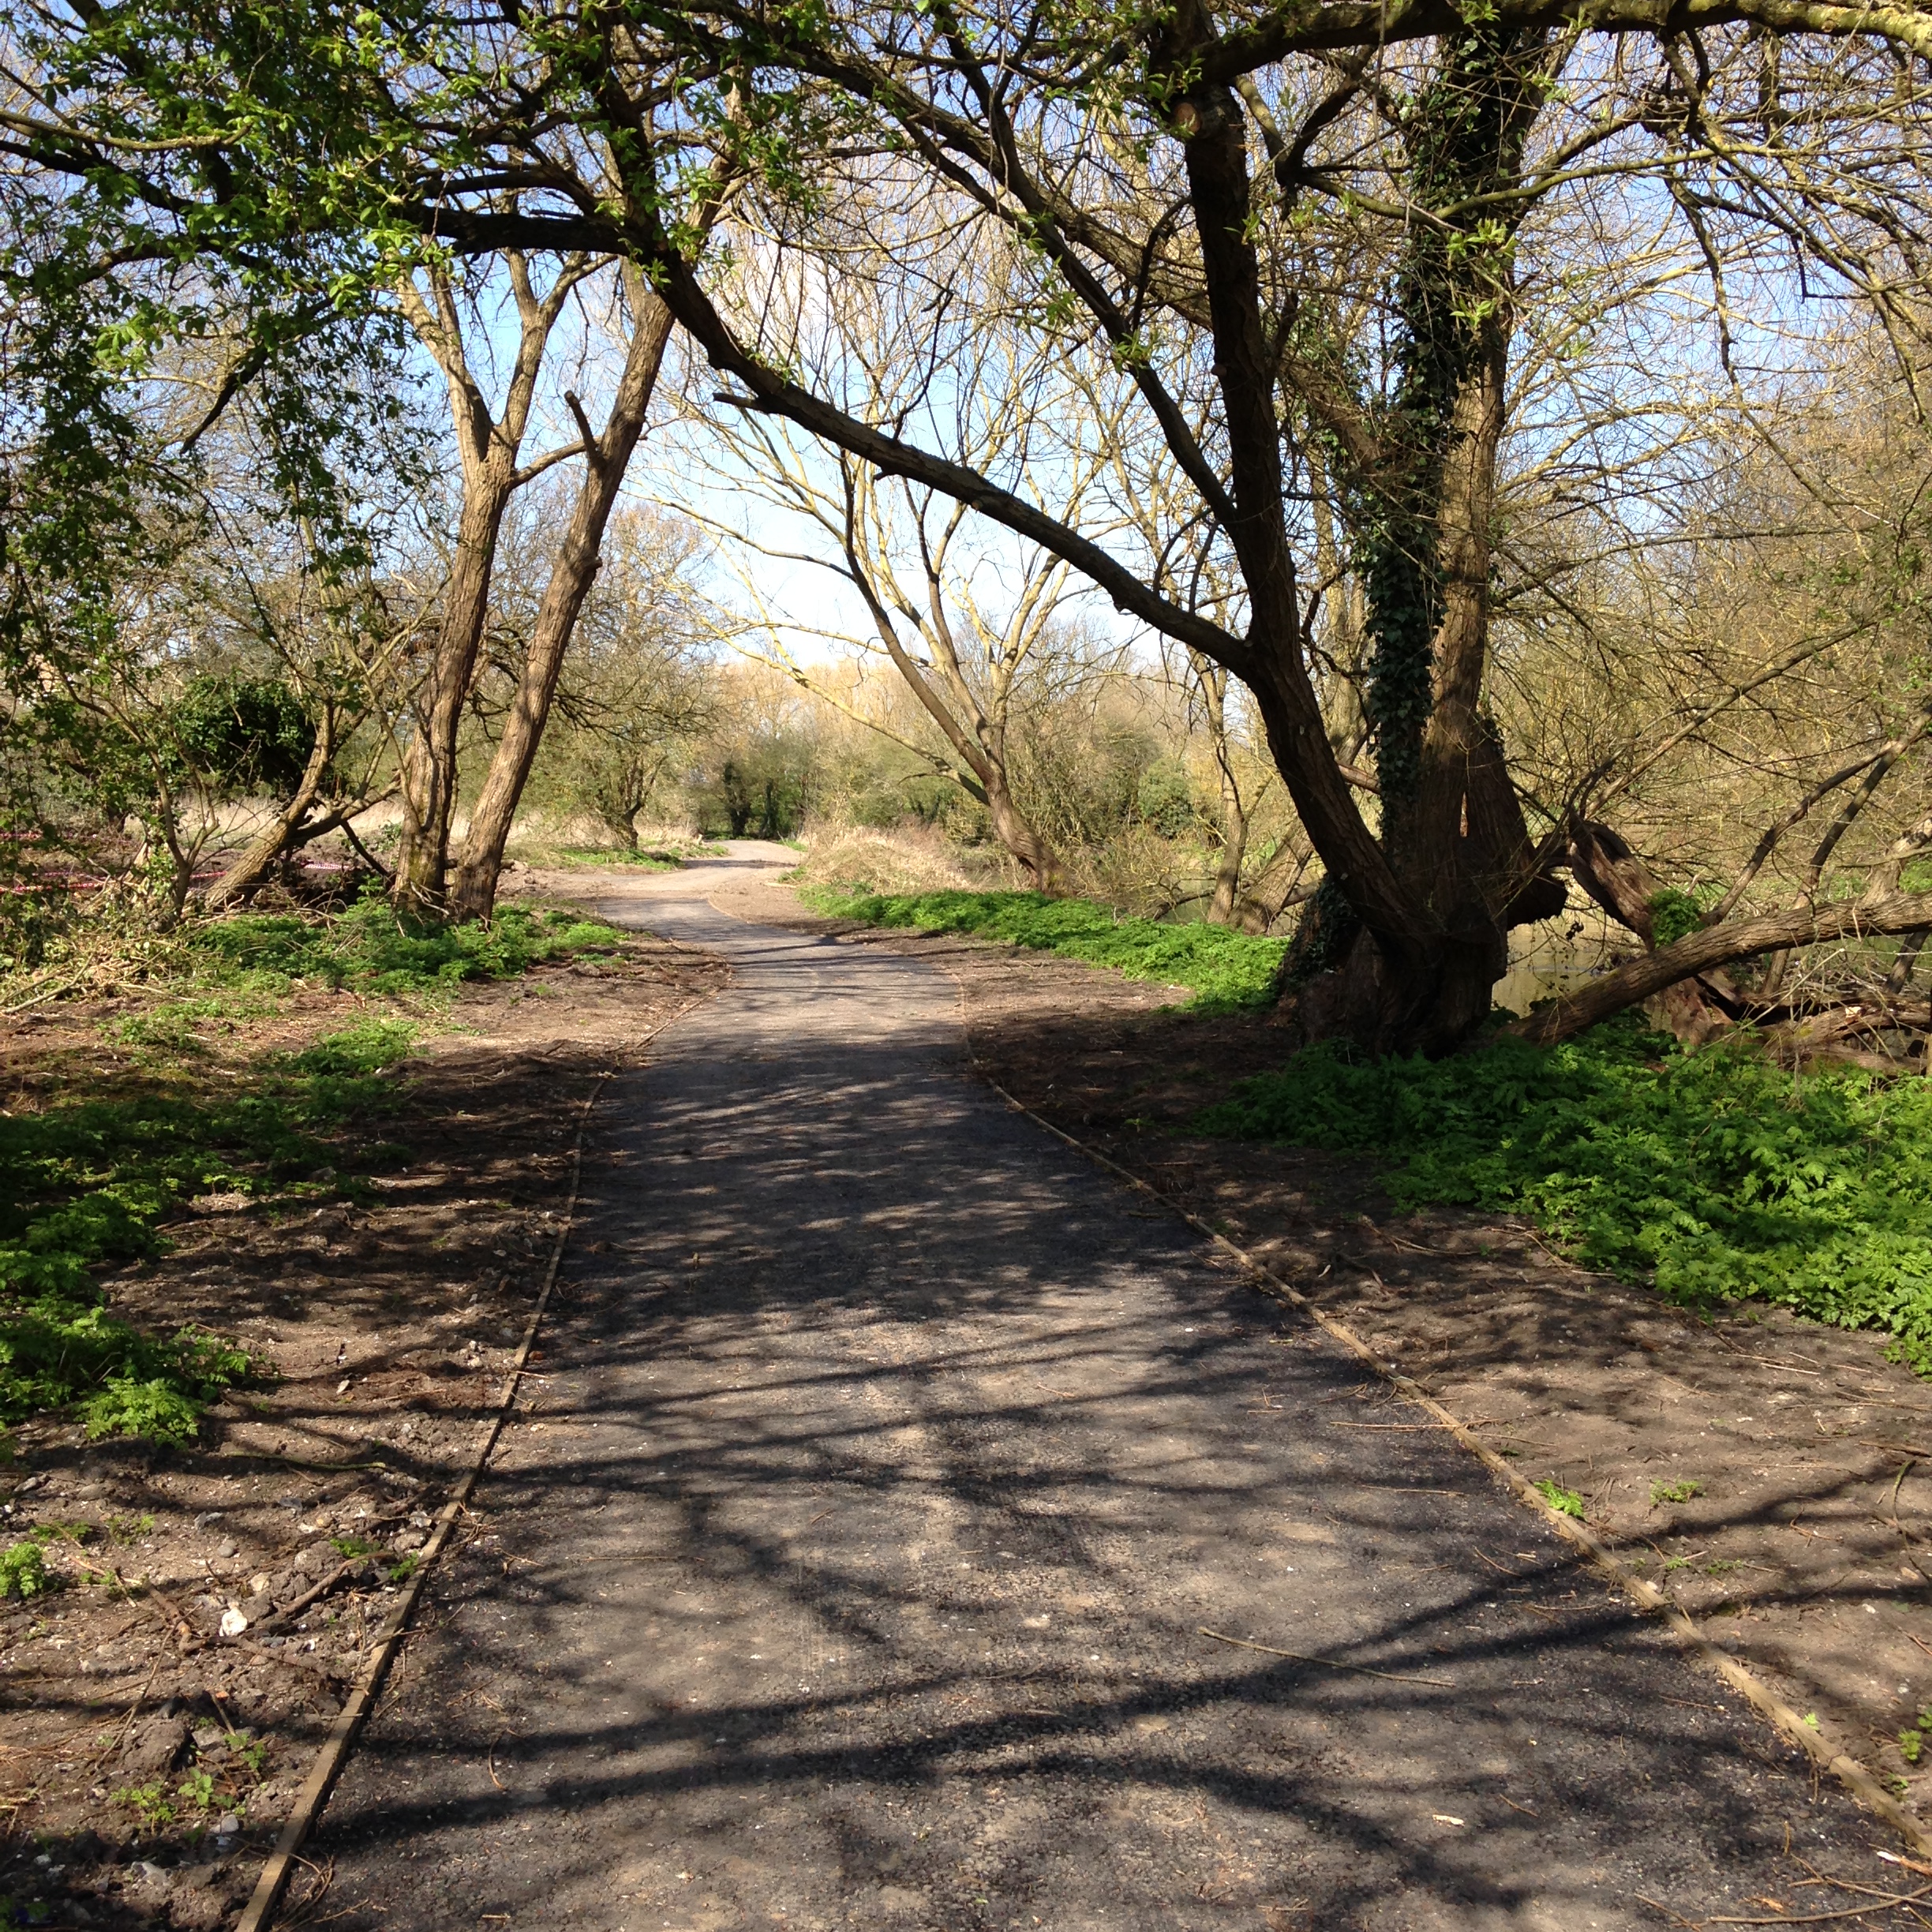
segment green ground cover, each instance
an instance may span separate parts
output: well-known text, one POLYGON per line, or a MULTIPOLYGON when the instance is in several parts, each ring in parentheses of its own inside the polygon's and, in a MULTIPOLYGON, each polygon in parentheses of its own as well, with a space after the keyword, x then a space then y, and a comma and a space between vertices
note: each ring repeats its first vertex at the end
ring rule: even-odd
POLYGON ((358 1191, 358 1173, 391 1163, 399 1151, 372 1136, 368 1127, 396 1100, 389 1070, 410 1050, 421 1020, 462 979, 515 977, 542 960, 616 950, 622 935, 573 913, 507 908, 489 928, 406 926, 381 901, 365 900, 335 917, 243 915, 206 923, 170 937, 162 1002, 113 1025, 118 1037, 149 1050, 129 1091, 75 1095, 45 1109, 0 1114, 0 1425, 46 1410, 72 1407, 90 1433, 190 1436, 206 1404, 254 1370, 245 1353, 218 1337, 185 1328, 167 1337, 144 1332, 115 1313, 97 1279, 102 1271, 163 1252, 166 1227, 196 1195, 225 1192, 293 1198, 358 1191), (264 1053, 216 1077, 204 1067, 197 1026, 270 1010, 294 989, 335 986, 377 995, 391 1009, 292 1053, 264 1053))
POLYGON ((1528 1215, 1584 1261, 1696 1305, 1753 1298, 1784 1305, 1820 1321, 1889 1332, 1897 1357, 1932 1374, 1932 1082, 1835 1069, 1795 1075, 1769 1065, 1745 1038, 1690 1052, 1634 1024, 1611 1023, 1563 1046, 1541 1049, 1506 1036, 1452 1059, 1357 1062, 1346 1050, 1319 1046, 1245 1083, 1198 1121, 1206 1133, 1373 1155, 1395 1163, 1386 1184, 1399 1205, 1454 1204, 1528 1215))
POLYGON ((1214 1013, 1266 1005, 1273 997, 1275 975, 1288 944, 1285 939, 1252 937, 1205 923, 1167 924, 1143 918, 1120 916, 1111 908, 1081 899, 1054 899, 1032 893, 943 891, 894 896, 806 886, 799 896, 826 915, 882 926, 976 934, 1118 969, 1128 977, 1185 986, 1194 992, 1189 1010, 1214 1013))

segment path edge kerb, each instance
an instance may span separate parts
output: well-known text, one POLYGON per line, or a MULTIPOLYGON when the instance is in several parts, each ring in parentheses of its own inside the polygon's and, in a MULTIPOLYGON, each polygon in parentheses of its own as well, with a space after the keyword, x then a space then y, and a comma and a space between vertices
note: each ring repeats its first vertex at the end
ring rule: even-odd
POLYGON ((1425 1388, 1380 1355, 1350 1325, 1329 1313, 1262 1260, 1184 1206, 1103 1152, 1027 1106, 984 1070, 972 1049, 967 1030, 968 1053, 977 1076, 1013 1110, 1136 1191, 1154 1200, 1241 1264, 1256 1291, 1292 1307, 1309 1318, 1406 1400, 1424 1410, 1550 1528, 1586 1556, 1599 1574, 1646 1612, 1659 1618, 1683 1650, 1720 1678, 1778 1732, 1920 1855, 1932 1856, 1932 1833, 1889 1795, 1868 1768, 1833 1746, 1756 1674, 1710 1642, 1683 1611, 1649 1582, 1638 1575, 1582 1523, 1553 1507, 1531 1483, 1425 1388))
MULTIPOLYGON (((272 1923, 302 1847, 322 1813, 375 1702, 431 1571, 482 1476, 512 1410, 567 1246, 580 1191, 583 1140, 592 1112, 605 1086, 623 1068, 613 1065, 600 1073, 582 1106, 571 1149, 571 1185, 542 1285, 494 1410, 485 1421, 471 1462, 440 1509, 432 1532, 395 1604, 378 1631, 371 1653, 319 1751, 234 1932, 264 1932, 272 1923)), ((709 993, 679 1009, 635 1043, 631 1052, 641 1053, 673 1024, 714 996, 709 993)))

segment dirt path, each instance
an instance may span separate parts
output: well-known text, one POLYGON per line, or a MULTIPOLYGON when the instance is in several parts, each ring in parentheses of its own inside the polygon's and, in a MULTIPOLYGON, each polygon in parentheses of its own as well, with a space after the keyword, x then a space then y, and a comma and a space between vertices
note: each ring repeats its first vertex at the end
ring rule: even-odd
POLYGON ((435 1606, 311 1850, 328 1889, 309 1909, 336 1926, 1035 1927, 1615 1928, 1843 1909, 1847 1894, 1804 1889, 1805 1863, 1884 1889, 1883 1837, 1590 1578, 1471 1462, 1324 1342, 1243 1289, 1182 1226, 1156 1217, 964 1077, 953 985, 909 960, 736 922, 705 897, 758 856, 741 846, 730 863, 612 888, 601 911, 728 957, 732 987, 663 1037, 649 1070, 617 1082, 586 1169, 589 1218, 549 1347, 549 1379, 480 1497, 477 1532, 439 1580, 435 1606), (1211 1639, 1203 1628, 1302 1655, 1292 1659, 1211 1639))

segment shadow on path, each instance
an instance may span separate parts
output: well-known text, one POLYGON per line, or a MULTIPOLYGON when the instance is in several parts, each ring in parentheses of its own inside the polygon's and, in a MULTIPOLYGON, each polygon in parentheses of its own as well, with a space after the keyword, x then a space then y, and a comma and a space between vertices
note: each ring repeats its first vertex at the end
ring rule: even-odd
POLYGON ((1185 1228, 1155 1216, 964 1078, 950 986, 893 955, 744 927, 710 910, 698 867, 605 909, 732 957, 733 987, 660 1040, 651 1069, 619 1082, 586 1161, 587 1218, 543 1366, 549 1380, 480 1497, 478 1531, 437 1586, 440 1608, 338 1794, 320 1843, 334 1881, 313 1910, 339 1926, 1285 1927, 1604 1929, 1668 1923, 1645 1896, 1695 1920, 1794 1881, 1787 1848, 1878 1883, 1877 1833, 1585 1574, 1445 1438, 1217 1266, 1185 1228), (1204 1628, 1302 1655, 1276 1657, 1201 1635, 1204 1628))

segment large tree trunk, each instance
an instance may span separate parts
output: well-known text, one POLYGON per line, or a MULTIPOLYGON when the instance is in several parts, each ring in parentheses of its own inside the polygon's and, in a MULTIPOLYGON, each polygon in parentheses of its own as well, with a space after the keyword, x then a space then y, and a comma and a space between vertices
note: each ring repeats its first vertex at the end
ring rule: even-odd
MULTIPOLYGON (((1371 686, 1385 853, 1412 923, 1402 947, 1391 947, 1357 906, 1368 930, 1342 961, 1341 983, 1304 1000, 1305 1023, 1350 1034, 1375 1050, 1449 1051, 1484 1022, 1507 964, 1509 927, 1562 909, 1562 884, 1537 867, 1496 729, 1481 710, 1488 645, 1498 453, 1505 422, 1511 305, 1507 213, 1479 240, 1447 221, 1413 223, 1398 277, 1398 381, 1384 433, 1385 470, 1351 491, 1356 558, 1365 582, 1375 649, 1371 686)), ((1485 26, 1452 37, 1408 132, 1411 193, 1424 208, 1466 204, 1515 180, 1545 74, 1543 36, 1485 26)))
POLYGON ((442 909, 458 777, 458 744, 462 710, 473 679, 485 624, 496 550, 515 481, 509 465, 485 461, 472 468, 467 462, 455 552, 417 729, 405 753, 402 769, 402 832, 393 888, 398 901, 420 913, 442 909))
POLYGON ((643 426, 671 327, 670 311, 635 272, 627 283, 634 321, 625 367, 604 432, 593 439, 585 425, 586 470, 532 635, 517 693, 470 819, 451 894, 451 910, 462 919, 486 919, 492 915, 510 829, 543 736, 567 647, 597 569, 605 530, 643 426))

